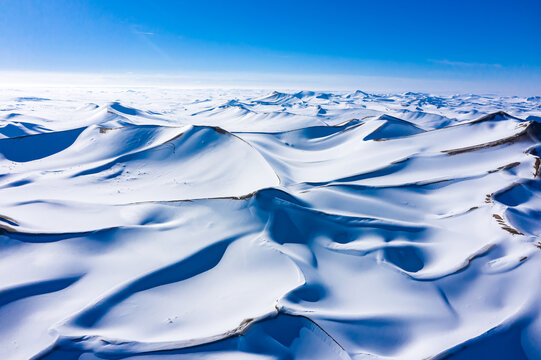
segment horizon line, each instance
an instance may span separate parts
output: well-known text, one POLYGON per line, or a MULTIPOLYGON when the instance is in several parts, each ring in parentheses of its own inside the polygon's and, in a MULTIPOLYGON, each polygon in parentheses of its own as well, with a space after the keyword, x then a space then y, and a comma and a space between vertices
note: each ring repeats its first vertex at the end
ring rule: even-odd
POLYGON ((302 74, 265 72, 213 71, 168 72, 79 72, 7 70, 0 70, 0 88, 57 87, 91 87, 95 86, 112 87, 138 87, 196 89, 236 89, 338 91, 348 91, 361 90, 377 93, 418 92, 430 94, 486 94, 504 96, 541 96, 541 89, 526 86, 522 82, 502 84, 495 80, 479 81, 469 81, 454 79, 410 77, 397 77, 378 75, 323 73, 306 73, 302 74))

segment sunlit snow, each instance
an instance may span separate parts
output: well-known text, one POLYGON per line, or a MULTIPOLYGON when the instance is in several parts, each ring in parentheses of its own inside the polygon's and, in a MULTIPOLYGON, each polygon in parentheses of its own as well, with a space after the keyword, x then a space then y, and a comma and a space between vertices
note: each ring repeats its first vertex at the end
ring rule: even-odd
POLYGON ((137 88, 61 88, 0 89, 0 359, 8 359, 274 359, 537 359, 541 353, 541 169, 541 99, 471 95, 438 96, 419 93, 373 94, 362 92, 287 92, 137 88))

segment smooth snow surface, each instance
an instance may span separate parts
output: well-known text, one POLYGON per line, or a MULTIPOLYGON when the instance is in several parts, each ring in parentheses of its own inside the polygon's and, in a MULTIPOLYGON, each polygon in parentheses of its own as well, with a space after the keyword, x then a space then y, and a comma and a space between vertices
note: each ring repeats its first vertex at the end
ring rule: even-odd
POLYGON ((416 93, 377 95, 358 91, 353 93, 230 91, 155 89, 55 89, 0 90, 0 359, 131 359, 136 360, 199 359, 541 359, 541 157, 541 99, 470 95, 438 96, 416 93))

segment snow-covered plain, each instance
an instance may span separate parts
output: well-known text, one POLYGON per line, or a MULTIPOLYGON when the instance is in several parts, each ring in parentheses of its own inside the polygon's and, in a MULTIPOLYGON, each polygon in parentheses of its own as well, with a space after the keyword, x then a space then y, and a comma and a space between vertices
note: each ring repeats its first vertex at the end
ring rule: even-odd
POLYGON ((381 359, 541 359, 541 159, 541 99, 471 95, 438 96, 416 93, 379 95, 363 93, 284 92, 134 88, 59 88, 0 89, 0 359, 9 359, 381 359))

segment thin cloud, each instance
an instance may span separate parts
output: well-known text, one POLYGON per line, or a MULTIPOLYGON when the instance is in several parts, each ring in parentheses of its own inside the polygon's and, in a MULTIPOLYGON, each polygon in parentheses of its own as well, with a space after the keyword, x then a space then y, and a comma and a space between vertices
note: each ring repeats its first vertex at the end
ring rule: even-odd
POLYGON ((437 64, 456 67, 474 67, 495 68, 502 68, 504 67, 500 64, 496 63, 486 63, 472 62, 456 61, 445 59, 438 60, 430 59, 428 61, 437 64))
POLYGON ((136 30, 132 30, 132 31, 134 34, 143 35, 151 36, 156 35, 152 32, 149 32, 136 30))
POLYGON ((132 25, 131 24, 130 29, 133 34, 147 36, 151 36, 155 35, 155 33, 151 31, 141 30, 141 26, 137 25, 132 25))
POLYGON ((156 41, 159 36, 154 37, 155 33, 150 31, 140 30, 138 25, 131 25, 131 32, 143 43, 157 54, 163 59, 170 63, 174 63, 170 56, 159 46, 157 44, 153 39, 153 37, 156 41))

